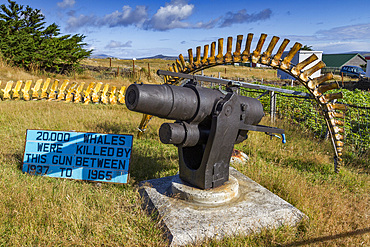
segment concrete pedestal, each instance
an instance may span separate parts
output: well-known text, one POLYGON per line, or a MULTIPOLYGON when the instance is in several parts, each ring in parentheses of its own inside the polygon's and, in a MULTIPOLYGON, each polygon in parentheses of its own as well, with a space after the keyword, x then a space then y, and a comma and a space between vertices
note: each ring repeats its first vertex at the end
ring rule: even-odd
POLYGON ((230 183, 224 191, 216 189, 212 190, 201 190, 195 188, 191 188, 180 180, 178 175, 169 177, 144 181, 141 184, 139 191, 144 200, 145 205, 150 212, 157 211, 162 222, 166 230, 171 246, 179 246, 202 241, 207 238, 220 238, 235 234, 246 234, 259 231, 264 228, 275 228, 284 225, 294 226, 306 216, 300 211, 285 201, 242 174, 235 169, 230 167, 230 183), (195 196, 199 190, 200 196, 195 196))

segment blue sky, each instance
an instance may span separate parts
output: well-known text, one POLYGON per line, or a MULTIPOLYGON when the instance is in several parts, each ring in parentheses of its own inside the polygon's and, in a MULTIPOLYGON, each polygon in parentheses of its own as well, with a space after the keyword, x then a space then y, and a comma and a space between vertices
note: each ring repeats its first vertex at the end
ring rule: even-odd
MULTIPOLYGON (((268 41, 275 35, 282 39, 287 38, 291 40, 290 48, 296 42, 311 46, 316 50, 321 50, 325 53, 337 53, 355 51, 370 51, 370 0, 345 1, 341 0, 280 1, 276 0, 241 0, 235 1, 221 0, 171 0, 161 1, 139 0, 128 0, 124 1, 108 0, 16 0, 18 4, 27 5, 41 10, 49 24, 54 22, 59 25, 63 34, 83 33, 86 37, 85 42, 88 43, 88 48, 92 48, 96 54, 107 54, 122 58, 144 57, 160 54, 177 56, 181 53, 187 55, 187 49, 208 44, 220 38, 235 37, 240 34, 246 35, 251 32, 255 34, 254 42, 256 43, 261 33, 268 34, 268 41)), ((8 2, 4 0, 0 0, 1 5, 8 2)))

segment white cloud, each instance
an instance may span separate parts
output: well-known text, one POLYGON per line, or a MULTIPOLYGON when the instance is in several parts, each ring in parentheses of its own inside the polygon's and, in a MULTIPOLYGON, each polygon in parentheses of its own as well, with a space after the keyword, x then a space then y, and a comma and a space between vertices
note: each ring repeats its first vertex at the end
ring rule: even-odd
MULTIPOLYGON (((76 16, 74 11, 69 12, 70 17, 67 22, 67 30, 73 31, 85 26, 101 27, 105 26, 112 27, 120 27, 135 26, 141 29, 159 31, 165 31, 178 28, 209 29, 217 27, 228 27, 237 23, 257 22, 257 21, 269 19, 272 13, 270 9, 263 10, 257 13, 247 14, 246 10, 244 9, 234 13, 228 12, 223 16, 205 21, 201 21, 196 23, 189 22, 188 20, 193 14, 195 6, 188 3, 188 0, 172 0, 159 8, 153 16, 149 17, 148 14, 148 7, 146 6, 139 5, 134 8, 127 5, 123 6, 121 11, 115 11, 102 17, 98 17, 93 15, 84 15, 76 16)), ((65 0, 61 3, 57 5, 64 3, 63 6, 75 0, 65 0)))
POLYGON ((119 41, 111 40, 105 47, 106 49, 123 48, 132 47, 132 41, 128 41, 124 43, 123 43, 119 41))
POLYGON ((220 27, 228 27, 234 24, 247 23, 256 22, 261 20, 265 20, 270 18, 272 13, 271 9, 267 9, 269 8, 263 10, 258 13, 248 14, 245 8, 235 13, 231 12, 227 12, 225 17, 220 25, 220 27))
POLYGON ((337 27, 327 30, 321 30, 316 33, 317 35, 320 39, 341 40, 365 39, 369 40, 370 34, 370 23, 364 23, 366 24, 361 24, 345 26, 337 27))
POLYGON ((90 16, 82 15, 81 13, 81 15, 76 17, 76 16, 73 15, 68 19, 66 29, 69 31, 75 31, 82 27, 87 26, 95 26, 96 24, 96 17, 92 15, 90 16))
POLYGON ((300 41, 304 42, 311 41, 317 41, 320 39, 316 36, 318 35, 288 35, 283 38, 287 38, 291 40, 292 41, 300 41))
POLYGON ((166 3, 165 7, 160 7, 156 13, 154 14, 152 18, 145 23, 145 28, 150 29, 162 31, 178 28, 187 28, 192 27, 190 23, 184 21, 193 13, 194 5, 190 4, 187 4, 187 1, 179 0, 173 0, 169 3, 166 3))
POLYGON ((209 21, 205 23, 203 22, 199 22, 194 25, 194 28, 205 29, 211 29, 215 27, 221 18, 221 17, 214 19, 209 21))
POLYGON ((311 35, 300 36, 294 35, 289 36, 289 38, 297 40, 312 41, 332 40, 336 41, 355 40, 368 40, 370 36, 370 22, 365 24, 359 24, 346 26, 336 27, 326 30, 320 30, 311 35))
POLYGON ((62 2, 58 2, 57 5, 59 7, 64 9, 67 8, 72 8, 75 4, 76 3, 75 0, 63 0, 62 2))
POLYGON ((361 51, 369 51, 370 43, 370 41, 335 41, 333 42, 322 42, 314 45, 313 47, 317 50, 322 50, 326 53, 340 53, 344 52, 361 51))
POLYGON ((69 31, 75 31, 82 27, 100 27, 107 26, 111 27, 137 25, 139 28, 146 19, 147 15, 147 6, 137 6, 133 9, 127 5, 122 8, 122 12, 116 11, 110 14, 105 15, 104 17, 98 17, 94 15, 82 15, 76 16, 74 11, 71 11, 68 13, 70 17, 67 21, 67 25, 66 29, 69 31))
POLYGON ((116 11, 112 13, 105 16, 100 20, 98 22, 99 26, 102 26, 107 25, 110 27, 123 26, 127 26, 132 25, 141 26, 146 19, 147 17, 147 7, 145 6, 136 6, 134 10, 129 6, 125 5, 122 9, 122 12, 116 11))
POLYGON ((370 23, 366 23, 364 24, 360 24, 344 26, 336 27, 330 29, 324 30, 320 30, 311 35, 307 35, 299 36, 296 35, 286 36, 291 40, 297 41, 306 44, 312 45, 315 50, 322 50, 326 53, 337 53, 355 51, 369 51, 370 45, 370 23))

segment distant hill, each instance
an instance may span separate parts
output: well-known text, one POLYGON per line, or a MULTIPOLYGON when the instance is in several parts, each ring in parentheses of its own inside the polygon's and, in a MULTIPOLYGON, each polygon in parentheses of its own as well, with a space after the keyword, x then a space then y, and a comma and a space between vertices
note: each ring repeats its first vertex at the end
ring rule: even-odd
MULTIPOLYGON (((137 60, 152 59, 172 60, 175 60, 179 57, 172 56, 168 56, 160 54, 158 55, 157 55, 149 57, 145 57, 137 58, 137 60)), ((95 59, 105 59, 110 57, 113 58, 117 58, 113 56, 105 54, 92 54, 90 57, 90 58, 95 59)), ((133 58, 118 58, 119 59, 126 60, 130 60, 133 58)))
POLYGON ((173 56, 167 56, 160 54, 159 55, 151 56, 153 57, 148 57, 138 58, 138 60, 149 59, 155 59, 170 60, 175 60, 179 57, 173 56))
MULTIPOLYGON (((172 60, 175 60, 179 58, 176 56, 167 56, 162 54, 158 54, 160 55, 157 55, 149 57, 145 57, 137 58, 137 60, 152 59, 172 60)), ((92 54, 90 57, 90 58, 95 59, 105 59, 110 57, 115 58, 117 58, 113 56, 105 54, 92 54)), ((356 54, 358 53, 365 57, 366 56, 370 56, 370 51, 353 51, 349 52, 341 53, 343 54, 356 54)), ((126 60, 130 60, 133 58, 118 58, 119 59, 126 60)), ((186 59, 187 59, 187 57, 183 57, 186 59)))
POLYGON ((92 54, 90 57, 90 58, 95 59, 103 59, 111 57, 112 57, 114 56, 110 56, 105 54, 92 54))
POLYGON ((366 56, 370 56, 370 51, 353 51, 351 52, 347 52, 350 53, 358 53, 363 56, 365 57, 366 56))

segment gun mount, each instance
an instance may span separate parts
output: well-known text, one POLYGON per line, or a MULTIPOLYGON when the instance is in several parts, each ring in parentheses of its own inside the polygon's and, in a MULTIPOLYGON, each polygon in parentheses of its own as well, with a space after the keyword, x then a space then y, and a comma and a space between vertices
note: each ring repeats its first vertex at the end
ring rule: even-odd
POLYGON ((164 123, 160 128, 159 132, 160 140, 166 144, 173 144, 178 147, 179 159, 179 175, 182 180, 202 189, 214 188, 223 185, 229 178, 229 165, 234 145, 247 139, 249 130, 270 133, 284 134, 284 130, 266 126, 258 125, 264 115, 262 104, 257 99, 238 95, 229 87, 225 93, 219 90, 199 87, 192 79, 182 87, 167 84, 161 85, 133 84, 128 87, 125 98, 127 109, 176 121, 172 123, 164 123))

